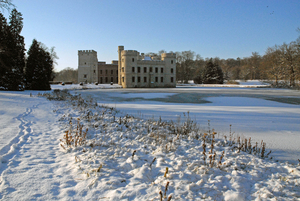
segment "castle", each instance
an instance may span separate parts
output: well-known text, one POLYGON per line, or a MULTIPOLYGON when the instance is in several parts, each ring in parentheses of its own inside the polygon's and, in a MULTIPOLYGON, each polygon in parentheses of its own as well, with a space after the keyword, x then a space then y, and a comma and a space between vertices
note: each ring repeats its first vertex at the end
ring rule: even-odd
POLYGON ((159 56, 146 56, 134 50, 124 50, 124 46, 118 46, 118 61, 113 60, 111 64, 107 64, 104 62, 99 62, 97 58, 97 52, 93 50, 78 50, 78 82, 93 83, 97 82, 101 84, 104 83, 117 83, 124 88, 143 88, 166 87, 176 87, 176 55, 173 53, 164 53, 159 56))

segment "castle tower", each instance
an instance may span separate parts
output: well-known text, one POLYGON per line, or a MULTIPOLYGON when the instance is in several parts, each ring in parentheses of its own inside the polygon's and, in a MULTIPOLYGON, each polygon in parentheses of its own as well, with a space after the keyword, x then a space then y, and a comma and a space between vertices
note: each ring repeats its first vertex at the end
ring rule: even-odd
POLYGON ((121 80, 121 84, 123 88, 131 88, 136 86, 136 82, 137 82, 135 78, 134 79, 131 77, 135 77, 137 72, 136 70, 139 53, 137 51, 133 50, 123 50, 121 53, 121 72, 119 77, 121 80))
POLYGON ((97 67, 98 65, 97 52, 93 50, 79 50, 78 53, 78 83, 82 82, 85 83, 93 83, 98 81, 98 72, 97 67))
POLYGON ((176 87, 176 54, 172 53, 163 53, 162 55, 161 53, 161 58, 165 63, 165 67, 166 71, 164 75, 166 82, 169 88, 170 87, 176 87))
POLYGON ((121 85, 122 84, 121 81, 121 53, 124 49, 124 46, 118 46, 118 84, 121 85))

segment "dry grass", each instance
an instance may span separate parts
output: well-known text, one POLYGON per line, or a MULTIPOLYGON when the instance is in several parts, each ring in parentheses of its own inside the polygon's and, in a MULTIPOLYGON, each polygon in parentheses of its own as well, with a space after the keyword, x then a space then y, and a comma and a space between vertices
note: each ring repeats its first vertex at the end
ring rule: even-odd
MULTIPOLYGON (((225 148, 230 147, 228 150, 236 153, 245 152, 250 154, 257 155, 262 158, 268 157, 271 151, 266 155, 266 143, 262 141, 259 145, 256 141, 254 147, 251 138, 241 138, 232 131, 232 127, 230 124, 228 140, 226 134, 223 139, 217 139, 217 133, 212 129, 209 120, 207 130, 203 131, 199 127, 191 118, 189 112, 187 112, 175 122, 171 121, 170 122, 164 121, 160 118, 156 121, 153 119, 146 121, 142 124, 140 130, 144 129, 145 135, 141 135, 146 146, 155 144, 156 147, 160 147, 162 152, 166 153, 174 151, 181 143, 182 139, 192 138, 201 142, 202 154, 199 150, 200 165, 206 169, 214 168, 218 168, 222 170, 225 168, 225 148)), ((98 139, 88 139, 88 132, 101 132, 106 134, 109 122, 118 126, 118 130, 122 131, 133 132, 139 128, 131 122, 137 121, 135 117, 128 115, 122 116, 113 108, 108 107, 104 105, 99 105, 91 98, 86 100, 80 95, 72 95, 66 91, 55 91, 51 94, 41 94, 50 100, 61 100, 68 101, 73 108, 80 112, 80 118, 64 117, 69 120, 60 143, 63 150, 79 149, 86 154, 91 150, 101 146, 98 139), (110 118, 108 122, 103 120, 110 118)), ((84 162, 85 158, 81 157, 75 156, 75 162, 79 169, 86 178, 90 178, 94 175, 101 175, 105 170, 104 163, 99 162, 93 166, 84 166, 84 162)), ((161 200, 167 197, 167 191, 170 185, 168 181, 165 187, 164 196, 162 192, 159 193, 161 200)), ((136 159, 137 150, 134 150, 131 155, 132 160, 136 159)), ((167 166, 164 174, 164 178, 168 177, 169 170, 167 166)), ((149 165, 150 169, 158 158, 154 158, 149 165)), ((96 180, 92 180, 90 187, 95 184, 96 180)), ((172 196, 170 195, 167 200, 171 200, 172 196)))

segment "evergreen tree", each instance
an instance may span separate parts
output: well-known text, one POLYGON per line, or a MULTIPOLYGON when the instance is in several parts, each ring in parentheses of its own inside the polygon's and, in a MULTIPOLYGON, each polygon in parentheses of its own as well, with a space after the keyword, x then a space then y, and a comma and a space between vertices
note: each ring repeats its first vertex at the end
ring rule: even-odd
POLYGON ((204 69, 202 77, 204 85, 205 84, 223 84, 223 74, 222 70, 219 65, 213 63, 211 58, 207 63, 204 69))
POLYGON ((201 75, 197 75, 197 76, 193 78, 194 83, 197 84, 202 84, 203 80, 202 82, 202 76, 201 75))
POLYGON ((28 56, 26 64, 25 76, 26 80, 26 89, 35 90, 50 90, 51 88, 49 82, 51 80, 53 72, 53 61, 49 52, 42 48, 40 43, 34 39, 30 48, 28 52, 28 56))
POLYGON ((13 9, 10 16, 9 29, 7 41, 8 42, 9 60, 10 71, 8 73, 9 78, 8 81, 8 90, 24 90, 24 78, 23 73, 24 75, 25 59, 25 48, 24 37, 20 35, 23 27, 23 21, 22 14, 15 9, 13 9))
POLYGON ((23 27, 23 21, 22 14, 15 9, 13 9, 10 15, 10 21, 8 26, 6 19, 0 12, 0 21, 1 25, 0 36, 0 73, 1 77, 0 82, 0 88, 6 90, 24 90, 24 79, 23 72, 25 65, 25 50, 24 37, 20 35, 23 27))
POLYGON ((7 62, 8 60, 7 44, 8 28, 7 21, 5 17, 4 17, 2 13, 0 13, 0 89, 5 90, 7 90, 7 75, 9 70, 9 66, 7 62))

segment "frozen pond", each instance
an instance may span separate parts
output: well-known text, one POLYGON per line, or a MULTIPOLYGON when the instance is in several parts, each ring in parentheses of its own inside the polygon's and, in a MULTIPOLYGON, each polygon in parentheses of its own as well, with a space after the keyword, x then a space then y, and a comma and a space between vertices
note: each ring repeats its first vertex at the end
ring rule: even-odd
POLYGON ((246 137, 259 142, 262 140, 267 143, 267 147, 273 150, 272 156, 280 160, 286 160, 295 163, 300 156, 300 92, 291 90, 265 89, 220 88, 186 87, 179 87, 171 89, 118 89, 90 90, 76 91, 81 93, 85 96, 90 96, 96 99, 99 104, 105 104, 116 108, 125 113, 146 119, 153 118, 157 119, 161 117, 164 120, 178 122, 183 120, 189 111, 190 118, 199 124, 200 128, 204 131, 208 129, 208 119, 210 122, 210 127, 214 129, 219 133, 219 137, 225 135, 229 135, 230 125, 232 125, 232 131, 237 136, 246 137))

